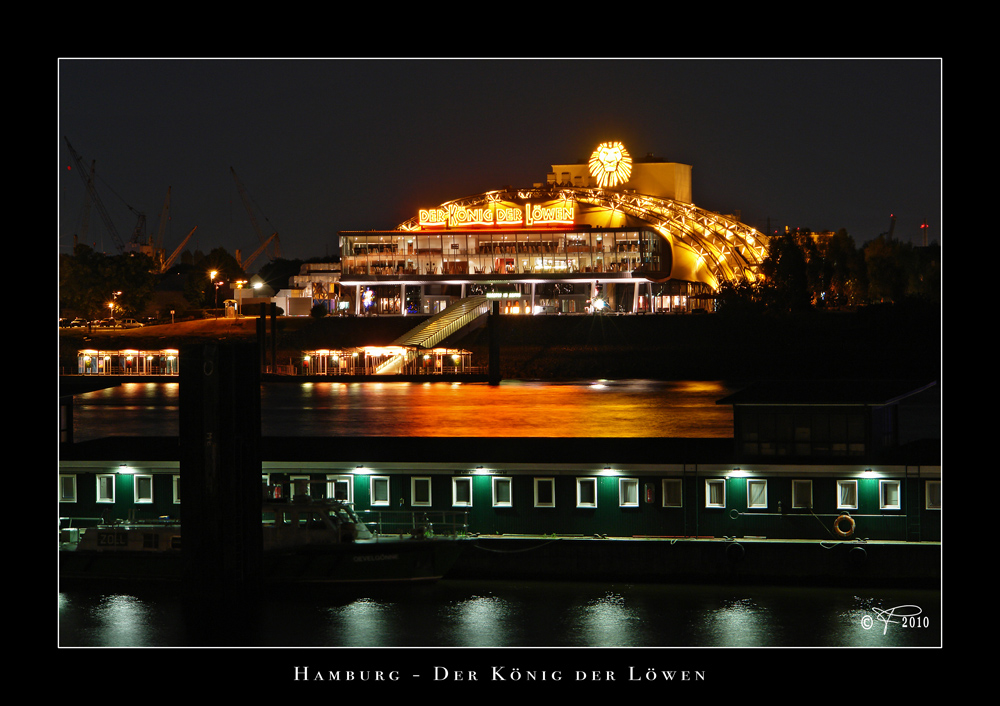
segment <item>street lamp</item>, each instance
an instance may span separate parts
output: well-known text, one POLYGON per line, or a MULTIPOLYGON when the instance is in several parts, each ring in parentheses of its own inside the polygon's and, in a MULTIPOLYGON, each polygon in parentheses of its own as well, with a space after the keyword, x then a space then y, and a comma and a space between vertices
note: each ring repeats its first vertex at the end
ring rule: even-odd
POLYGON ((217 270, 212 270, 210 273, 210 282, 214 285, 215 289, 215 316, 217 319, 218 297, 218 290, 222 283, 221 281, 216 281, 216 276, 219 274, 217 270))
POLYGON ((215 290, 215 304, 216 318, 218 318, 218 292, 224 281, 219 280, 214 282, 215 290))
POLYGON ((121 295, 122 291, 112 292, 112 301, 108 303, 111 315, 112 321, 112 328, 116 327, 115 326, 115 313, 116 301, 117 297, 121 295))
MULTIPOLYGON (((243 301, 242 291, 240 291, 239 294, 237 306, 237 315, 238 317, 242 315, 242 299, 243 301)), ((237 290, 243 290, 244 285, 248 284, 246 280, 237 280, 235 283, 237 290)))

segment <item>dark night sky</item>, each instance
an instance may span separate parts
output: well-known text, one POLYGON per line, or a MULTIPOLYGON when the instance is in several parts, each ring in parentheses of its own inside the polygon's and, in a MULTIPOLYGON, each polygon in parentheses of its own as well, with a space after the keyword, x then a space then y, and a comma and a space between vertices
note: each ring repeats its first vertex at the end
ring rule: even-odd
MULTIPOLYGON (((171 186, 171 218, 164 243, 169 254, 194 225, 199 227, 188 249, 252 252, 259 244, 229 169, 233 167, 256 205, 264 235, 279 231, 283 257, 303 259, 335 253, 337 230, 393 228, 424 207, 495 188, 543 182, 552 165, 587 157, 600 141, 620 139, 635 158, 647 154, 693 166, 693 200, 698 207, 726 213, 740 211, 743 222, 759 228, 804 227, 819 230, 847 229, 859 246, 889 229, 891 213, 897 215, 895 237, 920 245, 922 221, 930 222, 930 240, 941 242, 941 61, 936 59, 868 60, 398 60, 120 60, 64 59, 59 62, 59 251, 68 253, 81 223, 85 191, 62 137, 66 136, 87 165, 95 159, 99 191, 124 241, 137 222, 126 206, 147 214, 148 230, 155 232, 167 189, 171 186)), ((94 210, 89 240, 110 254, 116 249, 94 210)))

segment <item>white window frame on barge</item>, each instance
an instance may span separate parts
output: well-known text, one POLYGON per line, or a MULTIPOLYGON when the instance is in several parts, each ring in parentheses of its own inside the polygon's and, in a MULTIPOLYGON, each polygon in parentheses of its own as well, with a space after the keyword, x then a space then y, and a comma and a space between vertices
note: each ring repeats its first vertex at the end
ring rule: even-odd
POLYGON ((410 484, 410 504, 414 507, 431 507, 433 502, 432 493, 432 482, 430 476, 412 476, 410 484), (426 501, 417 501, 417 488, 422 485, 426 485, 426 501))
POLYGON ((858 509, 858 483, 856 479, 848 480, 837 480, 837 509, 854 509, 858 509), (848 496, 844 495, 847 490, 848 496))
POLYGON ((555 479, 552 477, 537 477, 533 479, 533 493, 534 507, 539 508, 546 507, 555 508, 555 479), (547 502, 540 501, 539 496, 539 488, 544 485, 548 485, 551 500, 547 502))
POLYGON ((812 480, 806 479, 796 479, 792 481, 792 509, 808 509, 813 507, 813 497, 812 480), (801 495, 808 492, 808 500, 803 504, 801 495))
POLYGON ((668 478, 662 480, 661 486, 662 494, 662 498, 661 503, 662 507, 678 508, 683 506, 683 486, 682 479, 678 478, 668 478))
POLYGON ((96 474, 96 503, 114 504, 116 491, 116 474, 111 473, 96 474), (106 491, 110 490, 110 498, 106 491))
POLYGON ((712 478, 710 479, 705 479, 705 508, 726 508, 726 480, 723 478, 712 478), (713 490, 721 489, 721 501, 719 500, 718 493, 715 493, 717 499, 713 500, 713 490))
POLYGON ((767 509, 767 479, 761 479, 747 478, 747 509, 767 509))
POLYGON ((149 504, 153 503, 154 483, 152 474, 135 474, 133 477, 133 492, 135 504, 149 504), (148 481, 148 495, 140 492, 141 482, 148 481))
POLYGON ((453 507, 473 507, 473 480, 471 476, 457 476, 452 478, 452 503, 453 507), (467 486, 467 498, 459 499, 459 489, 464 486, 467 486))
POLYGON ((512 482, 512 478, 505 476, 492 476, 492 501, 493 507, 497 507, 508 508, 512 507, 513 494, 512 482), (502 499, 498 490, 506 485, 506 500, 502 499))
POLYGON ((294 499, 296 495, 296 484, 304 481, 305 483, 306 494, 311 496, 312 492, 312 479, 310 475, 305 475, 300 474, 296 475, 289 475, 289 497, 294 499))
POLYGON ((76 503, 78 495, 77 490, 77 474, 61 474, 59 477, 59 502, 64 503, 76 503))
POLYGON ((598 504, 598 489, 596 477, 576 478, 576 508, 597 508, 598 504), (593 501, 583 501, 581 491, 584 485, 591 485, 593 489, 593 501))
POLYGON ((930 510, 942 510, 941 495, 941 480, 927 480, 925 483, 925 509, 930 510))
POLYGON ((637 478, 619 478, 619 507, 639 507, 640 503, 639 498, 639 482, 637 478))
POLYGON ((390 478, 387 476, 369 476, 370 507, 386 507, 391 505, 391 493, 390 478), (384 500, 377 497, 379 494, 378 489, 384 485, 385 495, 384 500))
POLYGON ((328 499, 339 500, 347 504, 352 504, 354 500, 353 492, 354 482, 354 476, 350 475, 332 474, 326 476, 326 496, 328 499), (336 490, 338 485, 343 485, 346 489, 346 493, 344 498, 337 498, 336 490))
POLYGON ((902 491, 901 482, 898 480, 880 479, 879 484, 879 501, 881 510, 898 510, 902 509, 902 499, 901 495, 902 491))

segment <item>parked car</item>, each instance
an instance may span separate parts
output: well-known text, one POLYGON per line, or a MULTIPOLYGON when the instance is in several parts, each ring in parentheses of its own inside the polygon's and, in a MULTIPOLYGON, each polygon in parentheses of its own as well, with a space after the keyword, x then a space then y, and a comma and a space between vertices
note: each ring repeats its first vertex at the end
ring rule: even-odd
POLYGON ((142 327, 145 325, 133 318, 126 318, 119 323, 122 328, 137 328, 142 327))

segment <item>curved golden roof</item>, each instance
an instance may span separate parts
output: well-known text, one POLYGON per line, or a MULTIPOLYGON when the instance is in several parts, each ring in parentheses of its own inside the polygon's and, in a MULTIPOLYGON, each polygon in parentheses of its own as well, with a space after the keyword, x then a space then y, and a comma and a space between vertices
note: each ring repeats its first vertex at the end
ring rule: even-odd
MULTIPOLYGON (((670 279, 703 282, 716 289, 724 282, 736 283, 756 281, 760 277, 759 268, 767 249, 767 235, 730 217, 698 208, 692 204, 660 197, 598 187, 579 187, 550 185, 542 187, 502 189, 469 196, 440 204, 443 210, 452 205, 467 208, 477 208, 505 202, 522 203, 535 200, 554 201, 571 201, 584 207, 576 221, 599 227, 645 227, 659 234, 672 250, 670 279)), ((397 230, 410 231, 421 230, 418 219, 414 218, 399 225, 397 230)))

